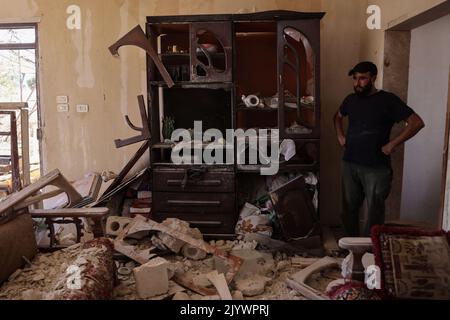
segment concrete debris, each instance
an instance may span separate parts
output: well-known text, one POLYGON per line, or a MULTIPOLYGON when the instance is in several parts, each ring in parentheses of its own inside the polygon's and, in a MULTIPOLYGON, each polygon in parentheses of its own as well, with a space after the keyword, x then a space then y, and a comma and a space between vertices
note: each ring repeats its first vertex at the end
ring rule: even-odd
POLYGON ((185 244, 182 248, 181 252, 183 255, 184 256, 192 260, 201 260, 206 258, 207 254, 206 252, 200 249, 194 247, 188 244, 185 244))
POLYGON ((253 297, 264 293, 266 285, 273 279, 266 277, 258 275, 249 275, 249 276, 236 280, 236 288, 241 291, 244 296, 249 297, 253 297))
POLYGON ((206 274, 199 274, 195 276, 194 276, 192 280, 194 285, 204 287, 208 287, 212 286, 212 283, 208 279, 206 274))
MULTIPOLYGON (((309 295, 298 291, 296 286, 289 287, 289 281, 294 281, 298 272, 318 262, 320 258, 307 257, 307 252, 280 241, 258 234, 247 234, 234 240, 212 240, 207 243, 203 241, 203 236, 198 229, 190 228, 187 222, 176 219, 168 219, 161 224, 145 219, 132 219, 121 217, 109 217, 106 228, 109 236, 117 236, 114 247, 118 252, 116 264, 118 283, 113 292, 113 297, 118 300, 159 300, 163 299, 182 300, 243 300, 248 299, 267 300, 302 300, 309 295)), ((10 276, 8 282, 0 287, 0 299, 48 300, 59 296, 55 283, 52 279, 73 264, 83 269, 92 263, 96 264, 95 248, 84 249, 84 254, 80 256, 81 245, 77 244, 69 248, 49 254, 39 254, 33 261, 31 266, 17 271, 10 276)), ((322 291, 329 290, 340 282, 334 269, 326 272, 327 281, 321 282, 320 276, 311 278, 307 284, 313 290, 322 291)), ((69 233, 66 240, 71 241, 69 233)))
POLYGON ((233 250, 254 250, 257 248, 258 244, 256 241, 239 241, 233 246, 233 250))
POLYGON ((25 290, 22 294, 22 299, 25 300, 43 300, 44 294, 43 292, 38 290, 32 289, 27 289, 29 290, 25 290))
MULTIPOLYGON (((246 249, 242 250, 232 250, 231 254, 240 258, 244 261, 243 262, 236 276, 237 277, 241 277, 245 276, 249 274, 255 274, 266 275, 274 270, 275 265, 274 260, 271 254, 258 251, 254 250, 249 250, 246 249)), ((215 261, 215 268, 220 272, 226 273, 229 267, 224 259, 219 257, 214 257, 215 261)))
POLYGON ((112 236, 118 236, 132 220, 131 218, 115 216, 111 216, 107 218, 106 225, 106 234, 112 236))
POLYGON ((170 263, 166 260, 160 257, 153 259, 141 266, 136 268, 133 270, 136 283, 136 287, 139 297, 144 299, 167 293, 169 289, 168 264, 170 263))
MULTIPOLYGON (((162 222, 161 224, 171 229, 182 233, 190 236, 195 239, 204 239, 201 233, 198 229, 190 228, 188 223, 179 219, 169 218, 162 222)), ((185 242, 179 239, 177 239, 169 235, 162 232, 158 232, 157 236, 153 236, 152 240, 159 244, 162 242, 168 249, 175 253, 179 253, 185 244, 185 242)), ((193 253, 194 256, 200 254, 198 253, 193 253)))
POLYGON ((190 296, 184 292, 178 292, 173 296, 172 300, 183 300, 181 301, 191 300, 190 296))
POLYGON ((244 300, 244 297, 242 292, 238 290, 236 290, 232 292, 232 299, 235 300, 244 300))
POLYGON ((298 257, 294 257, 292 258, 291 259, 291 264, 296 267, 303 268, 305 268, 311 265, 319 260, 319 258, 310 258, 298 257))
POLYGON ((290 268, 291 263, 289 261, 285 260, 282 260, 278 262, 275 269, 276 269, 277 273, 278 272, 282 271, 288 268, 289 266, 290 268))

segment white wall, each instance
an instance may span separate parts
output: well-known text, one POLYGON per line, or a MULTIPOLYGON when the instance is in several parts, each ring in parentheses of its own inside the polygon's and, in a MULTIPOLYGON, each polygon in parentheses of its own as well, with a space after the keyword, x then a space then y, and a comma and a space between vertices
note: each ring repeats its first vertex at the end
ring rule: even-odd
MULTIPOLYGON (((444 212, 443 223, 442 228, 447 231, 450 231, 450 158, 448 159, 447 170, 446 193, 445 197, 444 212)), ((450 91, 448 94, 450 95, 450 91)))
POLYGON ((445 120, 447 105, 448 76, 450 61, 450 14, 437 20, 413 30, 412 29, 409 83, 408 103, 424 120, 426 127, 415 137, 406 143, 403 182, 403 191, 401 205, 401 219, 414 220, 437 224, 439 220, 439 212, 441 188, 442 164, 442 155, 445 131, 445 120))

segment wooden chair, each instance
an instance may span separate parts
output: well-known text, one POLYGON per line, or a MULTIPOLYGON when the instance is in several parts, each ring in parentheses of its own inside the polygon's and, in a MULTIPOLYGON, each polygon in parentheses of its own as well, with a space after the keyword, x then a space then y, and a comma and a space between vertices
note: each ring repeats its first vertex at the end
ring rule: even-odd
POLYGON ((75 205, 81 201, 82 197, 57 169, 40 178, 37 182, 26 187, 20 191, 10 195, 4 201, 0 202, 0 224, 4 224, 12 220, 19 215, 24 214, 30 214, 32 218, 44 218, 50 232, 50 248, 55 247, 57 243, 55 235, 54 224, 66 224, 71 223, 75 224, 77 232, 77 242, 81 241, 83 226, 81 218, 87 218, 93 220, 93 232, 95 237, 100 237, 104 235, 104 222, 109 213, 109 209, 105 207, 95 208, 85 208, 75 209, 70 207, 75 205), (66 208, 45 210, 46 209, 29 210, 29 206, 39 202, 56 196, 64 192, 67 194, 68 200, 66 208), (47 193, 37 195, 35 194, 48 185, 52 185, 58 187, 58 189, 47 193))

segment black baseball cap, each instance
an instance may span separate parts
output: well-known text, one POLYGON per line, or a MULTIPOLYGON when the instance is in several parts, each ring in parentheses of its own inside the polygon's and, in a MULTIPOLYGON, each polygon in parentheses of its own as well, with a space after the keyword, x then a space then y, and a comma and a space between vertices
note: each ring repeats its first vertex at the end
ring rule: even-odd
POLYGON ((364 61, 357 64, 354 68, 350 70, 348 74, 349 76, 353 76, 356 73, 363 73, 370 72, 372 76, 374 76, 378 74, 378 70, 377 66, 373 63, 368 61, 364 61))

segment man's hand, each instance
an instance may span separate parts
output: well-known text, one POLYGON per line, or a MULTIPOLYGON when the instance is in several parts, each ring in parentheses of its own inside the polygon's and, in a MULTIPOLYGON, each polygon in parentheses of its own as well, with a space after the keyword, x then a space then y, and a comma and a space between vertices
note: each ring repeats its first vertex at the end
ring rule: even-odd
POLYGON ((342 146, 340 147, 345 147, 346 141, 346 140, 345 136, 338 136, 338 140, 340 145, 342 146))
POLYGON ((392 154, 395 148, 395 145, 393 143, 389 142, 389 143, 382 147, 382 151, 385 155, 389 155, 388 156, 392 154))
POLYGON ((338 141, 341 146, 341 147, 345 147, 346 141, 345 134, 343 128, 343 117, 339 110, 338 110, 335 115, 334 118, 334 124, 338 141))

